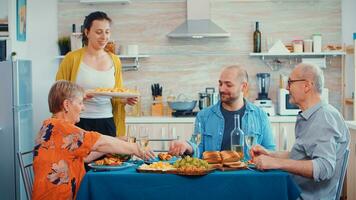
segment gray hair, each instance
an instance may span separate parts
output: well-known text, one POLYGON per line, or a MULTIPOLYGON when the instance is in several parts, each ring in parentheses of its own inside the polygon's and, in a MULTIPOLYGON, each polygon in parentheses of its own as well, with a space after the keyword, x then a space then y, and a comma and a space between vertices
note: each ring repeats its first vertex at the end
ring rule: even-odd
POLYGON ((63 110, 63 102, 67 99, 72 99, 76 97, 82 97, 84 94, 84 89, 78 85, 65 80, 59 80, 54 83, 51 88, 49 92, 48 99, 49 109, 52 114, 58 113, 59 112, 63 110))
POLYGON ((233 70, 237 71, 237 77, 236 77, 238 81, 244 82, 248 82, 248 74, 246 70, 244 69, 239 65, 230 65, 232 66, 228 66, 223 69, 225 70, 229 70, 233 69, 233 70))
POLYGON ((314 90, 320 94, 322 93, 322 89, 324 88, 324 77, 323 72, 318 66, 311 64, 305 63, 301 63, 296 66, 296 67, 301 68, 301 76, 312 80, 314 83, 314 90))

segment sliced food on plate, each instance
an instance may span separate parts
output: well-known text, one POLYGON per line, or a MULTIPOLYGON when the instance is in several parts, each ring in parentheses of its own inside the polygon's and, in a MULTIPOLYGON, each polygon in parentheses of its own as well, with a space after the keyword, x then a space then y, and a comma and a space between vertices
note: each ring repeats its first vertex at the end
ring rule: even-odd
POLYGON ((168 161, 172 159, 174 157, 168 153, 159 153, 158 156, 159 159, 163 161, 168 161))
POLYGON ((203 152, 203 160, 207 161, 212 168, 224 170, 231 170, 244 169, 247 167, 246 163, 242 162, 240 156, 237 152, 233 151, 205 151, 207 152, 203 152))
POLYGON ((105 96, 114 97, 127 98, 136 97, 140 96, 139 92, 136 90, 129 89, 125 88, 94 88, 96 89, 91 89, 86 91, 87 94, 95 96, 105 96))
POLYGON ((94 162, 96 166, 97 165, 100 165, 115 166, 121 165, 123 163, 119 158, 113 157, 105 157, 105 158, 98 160, 94 162))
POLYGON ((160 162, 155 162, 151 164, 145 164, 141 165, 138 169, 140 171, 162 171, 175 170, 176 168, 172 165, 170 163, 164 162, 158 161, 160 162))

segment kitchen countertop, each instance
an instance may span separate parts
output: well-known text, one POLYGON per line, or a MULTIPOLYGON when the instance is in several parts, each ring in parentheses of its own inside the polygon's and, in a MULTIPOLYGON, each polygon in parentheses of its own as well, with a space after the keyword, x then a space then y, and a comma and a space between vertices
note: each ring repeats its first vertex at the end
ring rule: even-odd
MULTIPOLYGON (((170 123, 194 123, 195 119, 195 117, 172 117, 164 116, 160 117, 150 116, 144 116, 142 117, 126 117, 126 123, 131 124, 151 124, 170 123)), ((271 122, 272 123, 292 123, 296 122, 296 116, 273 116, 269 118, 271 122)), ((355 128, 356 126, 356 121, 355 123, 355 128)))

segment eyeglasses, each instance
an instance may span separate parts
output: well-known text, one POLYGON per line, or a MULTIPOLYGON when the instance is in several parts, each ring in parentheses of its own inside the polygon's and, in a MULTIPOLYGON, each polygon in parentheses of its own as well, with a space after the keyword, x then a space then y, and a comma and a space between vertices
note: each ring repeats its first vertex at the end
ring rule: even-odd
POLYGON ((296 82, 307 81, 306 79, 298 79, 294 80, 288 79, 288 87, 290 87, 292 83, 296 82))

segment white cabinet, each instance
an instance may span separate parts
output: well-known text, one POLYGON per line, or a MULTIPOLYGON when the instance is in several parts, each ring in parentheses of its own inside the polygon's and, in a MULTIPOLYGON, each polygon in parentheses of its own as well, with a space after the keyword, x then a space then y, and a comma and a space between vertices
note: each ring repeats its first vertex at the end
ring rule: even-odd
POLYGON ((279 137, 279 123, 271 123, 271 127, 274 140, 275 140, 276 148, 275 150, 278 151, 280 150, 279 137))
POLYGON ((178 137, 179 136, 180 141, 181 140, 188 140, 190 139, 192 134, 194 130, 194 124, 192 123, 189 123, 185 124, 169 124, 169 128, 171 131, 175 130, 178 137))
POLYGON ((277 123, 271 123, 272 131, 272 133, 274 137, 276 145, 276 151, 290 151, 295 141, 295 123, 287 122, 279 122, 277 123))
MULTIPOLYGON (((189 140, 193 131, 193 123, 128 123, 126 129, 127 131, 127 135, 132 136, 139 138, 139 133, 145 129, 148 131, 150 139, 172 139, 177 137, 181 140, 189 140)), ((153 150, 158 151, 168 151, 169 146, 169 142, 165 141, 150 141, 149 145, 153 150)))
POLYGON ((279 132, 280 138, 279 142, 280 146, 280 151, 290 151, 292 148, 294 144, 295 140, 295 123, 280 123, 280 134, 279 132))

